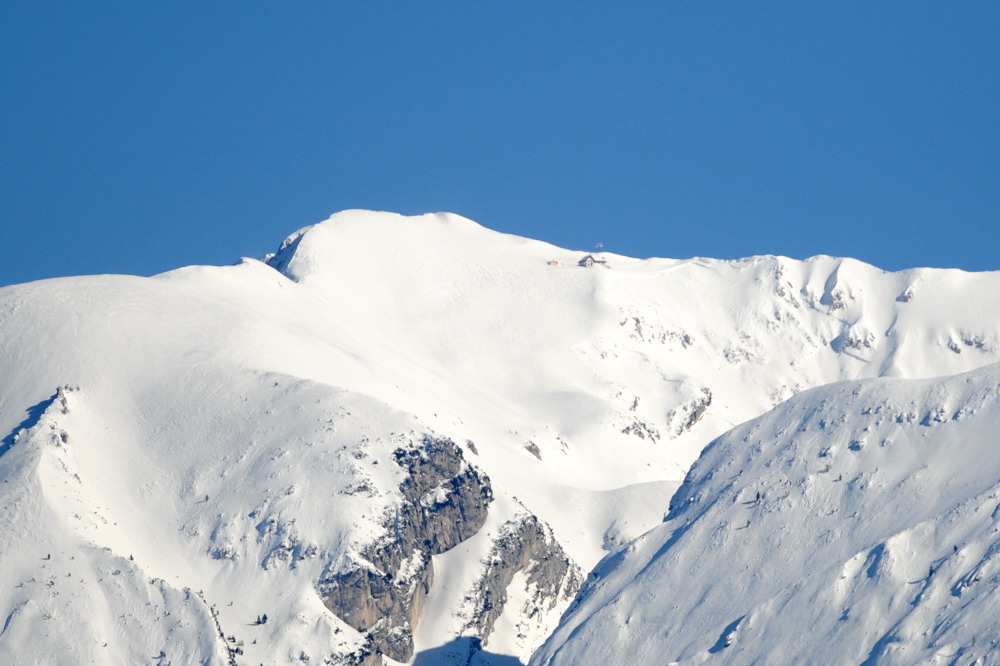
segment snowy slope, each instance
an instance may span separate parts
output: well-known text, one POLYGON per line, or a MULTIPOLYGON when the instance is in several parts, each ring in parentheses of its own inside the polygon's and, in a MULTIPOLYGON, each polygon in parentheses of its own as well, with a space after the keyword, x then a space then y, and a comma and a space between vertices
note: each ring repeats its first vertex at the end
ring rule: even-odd
POLYGON ((1000 537, 996 522, 1000 508, 1000 366, 939 380, 863 380, 810 390, 716 440, 707 448, 675 496, 668 520, 599 566, 555 634, 535 656, 532 664, 613 663, 863 663, 868 664, 995 663, 1000 634, 1000 537))
POLYGON ((410 630, 416 659, 463 662, 480 638, 487 653, 527 658, 554 626, 575 589, 574 576, 660 522, 671 494, 708 441, 804 389, 858 377, 929 377, 966 371, 1000 360, 1000 275, 921 269, 891 274, 849 259, 639 260, 602 253, 592 268, 577 266, 585 254, 493 232, 455 215, 403 216, 352 210, 295 233, 265 262, 247 259, 231 267, 188 267, 150 278, 98 276, 50 280, 0 289, 0 469, 2 473, 0 651, 29 664, 62 654, 67 662, 280 663, 306 656, 314 660, 360 659, 376 645, 406 647, 410 630), (353 619, 333 600, 351 581, 372 584, 383 573, 408 591, 393 610, 363 603, 353 619), (379 643, 361 625, 383 612, 394 615, 379 643), (451 530, 446 540, 423 548, 420 527, 451 530), (480 509, 466 503, 484 483, 491 489, 480 509), (408 529, 413 543, 396 552, 390 542, 408 529))

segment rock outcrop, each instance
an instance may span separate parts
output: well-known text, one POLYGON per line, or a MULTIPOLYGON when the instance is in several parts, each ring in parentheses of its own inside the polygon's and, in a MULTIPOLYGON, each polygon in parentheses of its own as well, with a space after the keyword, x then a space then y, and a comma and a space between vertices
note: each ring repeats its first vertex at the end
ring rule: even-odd
POLYGON ((485 569, 473 592, 475 612, 466 627, 482 638, 483 644, 487 646, 495 625, 507 606, 509 589, 517 574, 523 573, 525 587, 524 608, 518 610, 520 624, 536 624, 550 611, 560 604, 568 604, 579 588, 583 580, 580 569, 565 553, 554 537, 550 528, 533 515, 528 514, 507 523, 502 527, 485 564, 485 569))
POLYGON ((400 486, 401 502, 385 520, 383 537, 366 548, 362 554, 364 560, 349 570, 329 573, 317 585, 327 607, 352 628, 368 633, 372 654, 383 654, 397 661, 409 661, 413 651, 413 631, 419 618, 423 600, 434 580, 431 556, 443 553, 475 534, 483 526, 493 494, 489 478, 465 461, 461 449, 450 440, 425 437, 419 447, 394 451, 395 462, 408 473, 400 486))

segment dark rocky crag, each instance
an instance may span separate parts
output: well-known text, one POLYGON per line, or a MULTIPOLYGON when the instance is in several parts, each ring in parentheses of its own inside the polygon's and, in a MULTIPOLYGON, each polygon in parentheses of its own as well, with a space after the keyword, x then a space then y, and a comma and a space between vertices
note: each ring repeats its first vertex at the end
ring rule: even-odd
POLYGON ((569 602, 579 589, 583 580, 580 568, 565 553, 554 537, 550 528, 532 514, 527 514, 502 526, 485 566, 485 570, 472 593, 475 611, 466 626, 480 636, 485 646, 496 622, 503 613, 507 602, 507 590, 517 573, 525 572, 529 594, 525 608, 521 609, 522 622, 537 623, 541 616, 561 602, 569 602))
POLYGON ((419 618, 423 600, 430 588, 433 578, 431 556, 445 552, 478 532, 485 522, 488 508, 493 496, 489 478, 464 460, 462 450, 449 439, 425 437, 420 446, 412 449, 398 449, 394 452, 395 462, 407 471, 407 475, 400 487, 402 502, 393 514, 385 518, 385 537, 363 550, 364 561, 348 571, 325 576, 318 584, 319 592, 330 610, 353 628, 368 633, 366 663, 379 663, 381 654, 398 661, 409 661, 413 652, 413 631, 419 618))

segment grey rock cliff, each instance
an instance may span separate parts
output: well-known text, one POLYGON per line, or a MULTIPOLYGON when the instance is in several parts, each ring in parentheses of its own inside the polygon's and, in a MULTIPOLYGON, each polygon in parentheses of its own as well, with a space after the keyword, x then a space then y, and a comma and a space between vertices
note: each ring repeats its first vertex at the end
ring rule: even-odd
POLYGON ((583 579, 580 568, 568 557, 554 537, 550 528, 533 515, 525 515, 519 519, 508 522, 502 527, 485 564, 485 569, 473 592, 475 613, 466 626, 482 638, 483 644, 487 645, 497 620, 504 612, 508 599, 508 589, 517 573, 525 572, 528 597, 524 608, 519 609, 520 622, 534 623, 560 603, 568 603, 579 589, 583 579))
POLYGON ((370 663, 379 663, 378 655, 383 654, 397 661, 408 661, 413 653, 413 631, 418 621, 423 601, 434 579, 431 556, 445 552, 475 534, 484 524, 493 495, 489 478, 464 460, 462 450, 450 440, 425 437, 419 447, 394 451, 395 462, 408 473, 400 488, 402 502, 385 520, 386 535, 363 551, 364 562, 345 572, 328 572, 318 584, 319 592, 330 610, 353 628, 368 633, 371 654, 364 656, 370 663))

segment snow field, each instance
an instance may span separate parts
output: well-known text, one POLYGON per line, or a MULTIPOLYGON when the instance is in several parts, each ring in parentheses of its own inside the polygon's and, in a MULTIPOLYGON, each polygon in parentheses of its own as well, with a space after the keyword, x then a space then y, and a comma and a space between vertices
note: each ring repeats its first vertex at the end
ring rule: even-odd
MULTIPOLYGON (((795 468, 797 476, 761 480, 765 502, 748 505, 749 495, 681 530, 677 517, 659 526, 671 495, 708 442, 764 412, 813 423, 781 404, 806 389, 855 378, 947 376, 1000 361, 1000 292, 997 275, 921 269, 891 274, 849 259, 637 260, 601 252, 605 265, 577 266, 584 253, 496 233, 455 215, 403 216, 350 210, 299 232, 266 262, 247 259, 228 267, 188 267, 150 278, 97 276, 42 281, 0 289, 0 476, 1 613, 0 650, 30 664, 53 657, 66 663, 191 662, 224 663, 239 646, 238 663, 278 663, 350 652, 361 637, 322 606, 316 580, 357 559, 366 544, 384 533, 383 518, 397 500, 401 472, 391 451, 430 433, 452 438, 491 480, 497 498, 482 534, 435 558, 436 579, 416 634, 418 651, 430 652, 462 635, 462 602, 495 529, 522 509, 539 517, 582 570, 648 563, 669 539, 727 552, 761 580, 736 599, 749 619, 718 615, 714 587, 690 593, 707 601, 669 643, 680 659, 732 657, 778 598, 784 579, 764 574, 774 563, 793 576, 800 560, 783 561, 802 533, 819 543, 840 543, 856 530, 845 516, 907 496, 915 508, 906 520, 892 512, 860 541, 829 554, 821 571, 838 571, 888 538, 940 515, 936 472, 919 469, 933 449, 885 445, 871 432, 836 442, 851 420, 802 435, 801 448, 775 449, 760 438, 725 445, 747 465, 795 468), (812 510, 838 512, 816 523, 786 506, 797 497, 812 510), (67 413, 43 408, 59 386, 67 386, 67 413), (45 585, 53 573, 77 586, 45 585), (711 652, 722 634, 733 637, 729 647, 711 652)), ((945 386, 925 415, 894 384, 871 380, 900 401, 884 409, 927 437, 980 419, 977 397, 945 386)), ((641 610, 614 615, 630 648, 661 645, 640 627, 664 627, 663 605, 684 607, 675 591, 689 586, 655 579, 633 598, 622 584, 621 609, 634 599, 641 610)), ((972 529, 952 545, 919 531, 912 534, 914 556, 895 544, 887 551, 919 574, 928 551, 944 558, 951 545, 991 572, 988 536, 972 529)), ((495 654, 525 657, 543 639, 512 612, 503 616, 487 648, 495 654)), ((987 492, 984 479, 953 465, 945 496, 952 507, 987 492)), ((713 569, 685 549, 669 552, 691 576, 713 569)), ((941 625, 940 646, 961 645, 967 633, 941 625)), ((769 436, 780 439, 792 431, 774 415, 769 436)), ((599 615, 593 589, 576 612, 599 615)), ((708 499, 716 486, 690 486, 681 492, 708 499)), ((880 650, 892 655, 899 642, 887 628, 880 650)), ((511 610, 526 591, 513 584, 511 610)), ((852 573, 843 589, 866 584, 852 573)), ((864 603, 846 617, 866 618, 864 603)), ((558 609, 537 625, 553 626, 558 609)))

